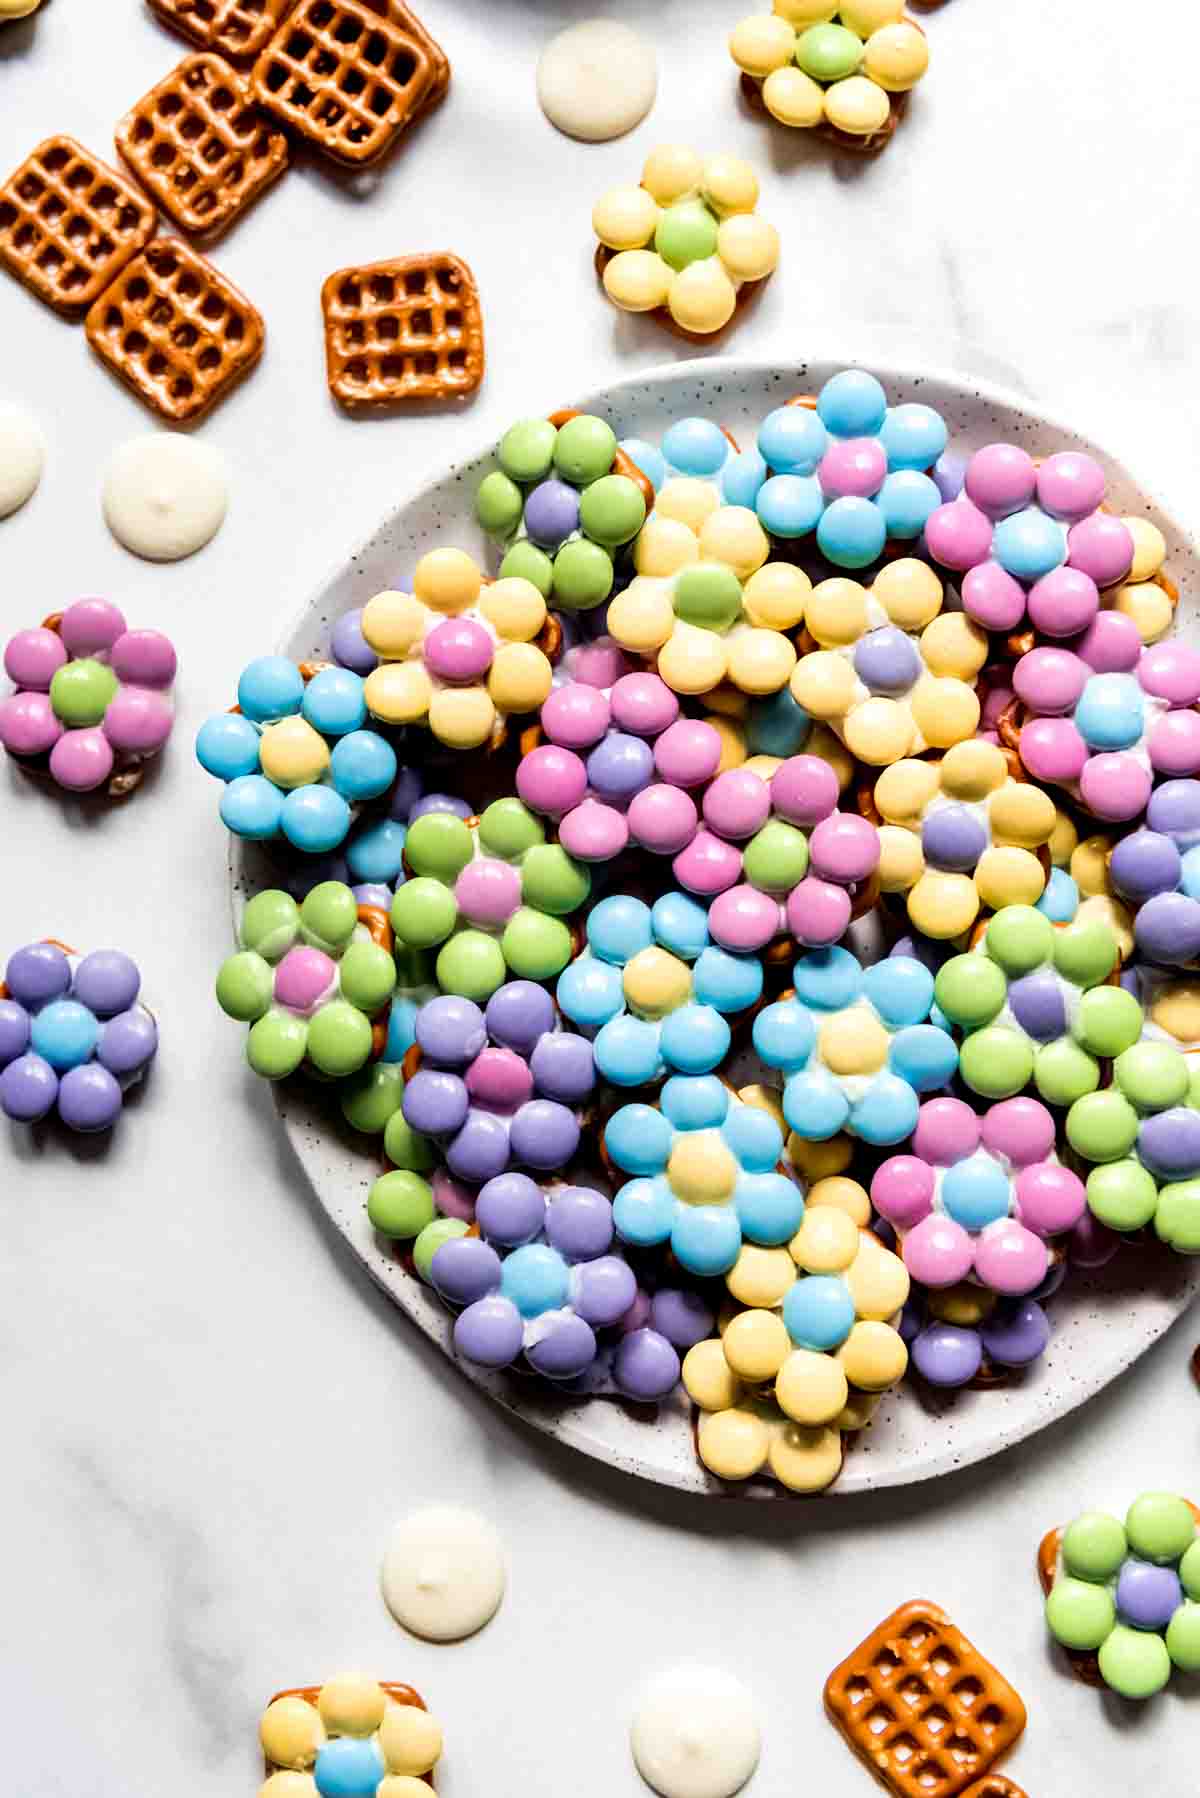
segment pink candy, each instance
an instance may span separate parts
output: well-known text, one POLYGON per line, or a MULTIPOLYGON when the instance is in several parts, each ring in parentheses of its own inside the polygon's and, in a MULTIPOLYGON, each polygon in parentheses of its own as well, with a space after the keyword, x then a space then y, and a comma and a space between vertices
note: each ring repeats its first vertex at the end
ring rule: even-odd
POLYGON ((288 951, 276 969, 274 979, 274 994, 279 1003, 290 1010, 305 1014, 313 1010, 332 989, 337 979, 337 965, 323 952, 311 946, 297 946, 288 951))
POLYGON ((882 445, 875 437, 833 441, 818 466, 817 473, 823 493, 829 499, 844 497, 870 498, 880 491, 887 473, 887 457, 882 445))
POLYGON ((483 925, 497 926, 507 921, 519 908, 521 901, 521 874, 515 866, 491 858, 481 857, 468 864, 457 877, 454 891, 456 903, 463 916, 471 922, 483 925))

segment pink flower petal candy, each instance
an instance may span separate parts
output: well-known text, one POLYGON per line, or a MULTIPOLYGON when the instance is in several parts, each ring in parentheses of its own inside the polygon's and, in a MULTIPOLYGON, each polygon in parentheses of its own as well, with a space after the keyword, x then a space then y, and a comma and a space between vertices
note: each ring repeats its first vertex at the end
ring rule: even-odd
POLYGON ((1120 612, 1102 609, 1075 644, 1076 653, 1092 671, 1104 673, 1133 672, 1138 666, 1143 653, 1142 636, 1133 620, 1120 612))
POLYGON ((1055 1120, 1043 1104, 1031 1098, 1019 1096, 992 1105, 983 1118, 982 1141, 985 1149, 1019 1167, 1046 1160, 1054 1151, 1056 1139, 1055 1120))
POLYGON ((939 1097, 922 1103, 913 1140, 914 1153, 922 1159, 936 1166, 950 1166, 971 1156, 979 1146, 981 1131, 980 1119, 972 1107, 960 1100, 950 1097, 939 1097))
MULTIPOLYGON (((1085 763, 1078 776, 1080 796, 1084 805, 1099 819, 1111 822, 1124 822, 1138 817, 1147 805, 1152 788, 1151 775, 1133 755, 1123 752, 1110 752, 1094 756, 1085 763)), ((1021 756, 1025 761, 1023 731, 1021 756)))
POLYGON ((610 701, 613 720, 621 729, 646 737, 656 737, 676 721, 680 712, 679 698, 658 675, 647 672, 631 672, 623 675, 612 687, 610 701))
POLYGON ((563 817, 559 827, 560 846, 578 861, 599 862, 610 860, 627 846, 631 834, 627 817, 613 807, 589 797, 563 817))
POLYGON ((625 653, 611 637, 604 636, 569 652, 566 661, 572 680, 605 691, 611 689, 617 681, 630 671, 631 663, 625 653))
POLYGON ((850 923, 851 901, 845 888, 810 875, 800 881, 788 896, 786 908, 787 928, 804 948, 821 948, 838 942, 850 923))
POLYGON ((924 534, 927 549, 936 562, 952 570, 965 572, 988 559, 992 541, 992 524, 988 516, 967 498, 963 497, 936 509, 927 521, 924 534))
POLYGON ((1018 1296, 1033 1291, 1045 1277, 1049 1266, 1049 1254, 1045 1243, 1014 1218, 998 1220, 983 1231, 975 1247, 974 1262, 975 1272, 984 1285, 1005 1296, 1018 1296))
POLYGON ((1065 785, 1079 781, 1088 763, 1089 754, 1087 745, 1073 723, 1068 719, 1036 718, 1024 725, 1020 732, 1019 751, 1022 762, 1035 779, 1065 785))
POLYGON ((753 771, 743 768, 735 768, 718 775, 704 795, 702 811, 705 822, 713 831, 725 837, 742 840, 750 837, 766 823, 771 811, 771 789, 753 771))
POLYGON ((1023 621, 1026 609, 1026 594, 1020 583, 997 562, 984 561, 969 569, 963 577, 961 592, 964 611, 985 629, 991 631, 1012 631, 1023 621))
POLYGON ((721 947, 737 952, 757 952, 765 948, 779 932, 782 926, 782 911, 778 901, 747 885, 738 885, 719 895, 713 902, 708 915, 710 933, 721 947))
POLYGON ((1027 506, 1033 498, 1037 481, 1037 469, 1029 454, 1015 445, 999 443, 987 446, 974 454, 967 465, 963 488, 970 501, 993 519, 1000 519, 1027 506))
POLYGON ((881 1216, 900 1230, 910 1229, 930 1215, 935 1192, 935 1177, 932 1169, 924 1160, 912 1155, 897 1155, 887 1159, 877 1170, 871 1184, 872 1203, 881 1216))
POLYGON ((776 770, 769 783, 772 808, 779 817, 796 826, 810 828, 828 818, 836 809, 840 794, 837 776, 831 765, 819 757, 811 755, 798 755, 787 758, 776 770))
POLYGON ((968 1232, 957 1222, 938 1213, 931 1213, 915 1226, 903 1241, 903 1259, 911 1275, 923 1285, 940 1288, 958 1284, 970 1273, 975 1260, 976 1246, 968 1232))
POLYGON ((1069 523, 1081 520, 1097 510, 1103 501, 1106 484, 1103 470, 1095 459, 1083 453, 1067 451, 1053 454, 1045 459, 1036 472, 1036 491, 1039 504, 1054 517, 1069 523))
POLYGON ((693 799, 680 788, 662 783, 654 783, 632 798, 626 815, 629 835, 637 844, 655 854, 675 855, 694 839, 699 823, 699 812, 693 799))
POLYGON ((809 842, 813 872, 822 879, 848 885, 864 882, 878 867, 881 852, 878 831, 868 820, 855 814, 836 812, 813 828, 809 842))
POLYGON ((58 738, 50 752, 49 769, 52 777, 67 790, 81 793, 93 791, 104 785, 112 773, 115 761, 114 750, 100 727, 67 730, 58 738))
POLYGON ((1030 1230, 1042 1238, 1060 1235, 1074 1228, 1086 1209, 1086 1190, 1082 1181, 1070 1170, 1055 1163, 1041 1162, 1022 1169, 1015 1181, 1016 1208, 1020 1221, 1030 1230))
POLYGON ((1082 694, 1091 671, 1088 665, 1071 651, 1040 646, 1022 656, 1013 670, 1013 690, 1026 706, 1040 714, 1061 714, 1072 710, 1082 694))
POLYGON ((605 733, 611 720, 609 700, 604 693, 579 678, 553 690, 543 704, 541 715, 542 729, 552 742, 576 750, 593 746, 605 733))
POLYGON ((110 665, 120 681, 136 686, 159 689, 169 687, 174 681, 177 670, 177 656, 171 641, 161 632, 151 629, 126 630, 111 647, 110 665))
POLYGON ((16 756, 31 757, 42 755, 51 750, 63 733, 63 726, 54 713, 47 694, 39 691, 24 691, 12 695, 0 704, 0 742, 7 751, 16 756))
POLYGON ((60 635, 44 627, 20 631, 12 637, 6 646, 4 658, 5 671, 16 687, 44 693, 48 691, 53 674, 68 661, 68 653, 60 635))
POLYGON ((1089 627, 1099 612, 1099 590, 1094 581, 1079 569, 1063 565, 1037 580, 1029 592, 1027 606, 1029 621, 1042 634, 1057 638, 1073 637, 1089 627))
POLYGON ((1133 563, 1134 549, 1132 535, 1121 519, 1099 512, 1095 513, 1070 527, 1068 534, 1068 558, 1070 565, 1090 576, 1099 588, 1107 588, 1125 580, 1133 563))
POLYGON ((171 703, 161 692, 134 686, 122 686, 108 706, 101 727, 109 742, 119 754, 131 757, 152 755, 162 748, 170 736, 174 715, 171 703))
POLYGON ((97 597, 77 600, 63 612, 59 626, 63 642, 70 658, 88 658, 109 650, 127 630, 125 619, 119 609, 109 601, 97 597))
POLYGON ((734 885, 740 879, 742 870, 742 855, 736 847, 702 828, 688 846, 674 859, 673 868, 676 879, 687 890, 699 896, 712 897, 734 885))
POLYGON ((1146 746, 1155 773, 1173 777, 1191 776, 1200 772, 1200 716, 1194 710, 1172 710, 1157 720, 1147 737, 1146 746))
POLYGON ((722 744, 719 733, 710 725, 699 720, 681 718, 667 728, 657 740, 654 752, 655 765, 663 780, 685 787, 698 785, 716 775, 721 760, 722 744))
POLYGON ((1140 683, 1145 691, 1168 702, 1171 706, 1191 706, 1200 698, 1200 651, 1175 638, 1146 649, 1139 660, 1137 672, 1140 683))
POLYGON ((532 809, 552 817, 559 817, 582 802, 587 790, 587 774, 584 761, 572 751, 552 743, 538 746, 523 757, 517 769, 516 784, 519 797, 532 809))

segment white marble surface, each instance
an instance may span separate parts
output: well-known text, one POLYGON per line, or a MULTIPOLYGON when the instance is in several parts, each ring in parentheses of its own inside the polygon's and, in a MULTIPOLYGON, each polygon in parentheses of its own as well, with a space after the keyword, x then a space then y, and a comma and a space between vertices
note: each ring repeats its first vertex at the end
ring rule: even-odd
MULTIPOLYGON (((46 478, 32 506, 0 527, 0 620, 6 634, 83 592, 105 592, 181 645, 184 713, 166 766, 133 805, 98 822, 0 772, 5 858, 0 945, 48 933, 136 950, 163 1025, 162 1064, 106 1154, 0 1135, 0 1412, 7 1422, 0 1499, 0 1667, 7 1789, 28 1798, 231 1798, 256 1790, 255 1721, 269 1691, 356 1664, 419 1686, 449 1728, 443 1793, 632 1798, 641 1789, 624 1740, 632 1687, 669 1658, 700 1655, 736 1669, 760 1696, 767 1735, 758 1798, 799 1790, 865 1798, 871 1787, 820 1714, 823 1674, 891 1606, 918 1593, 939 1600, 1026 1694, 1031 1724, 1008 1769, 1037 1798, 1124 1794, 1149 1770, 1159 1798, 1192 1798, 1195 1699, 1176 1691, 1129 1716, 1064 1677, 1046 1650, 1030 1563, 1040 1531, 1087 1503, 1122 1504, 1145 1484, 1200 1492, 1200 1402, 1186 1371, 1194 1334, 1185 1321, 1111 1393, 1059 1428, 984 1468, 894 1497, 762 1509, 653 1494, 548 1447, 484 1404, 381 1297, 325 1230, 209 986, 227 942, 222 841, 211 787, 189 762, 189 735, 315 584, 402 490, 511 418, 678 351, 653 325, 616 319, 592 288, 588 211, 601 187, 632 176, 652 143, 679 136, 758 157, 765 210, 785 231, 785 265, 734 343, 756 353, 904 356, 1004 383, 1106 440, 1198 526, 1193 406, 1200 370, 1194 239, 1200 151, 1193 126, 1200 18, 1188 0, 1166 0, 1141 14, 1084 0, 953 0, 928 15, 935 67, 884 160, 864 166, 769 132, 739 110, 723 42, 740 0, 609 0, 608 12, 645 22, 663 49, 660 104, 626 142, 593 149, 556 138, 535 111, 532 53, 542 37, 592 4, 429 0, 424 15, 456 65, 452 95, 362 196, 306 161, 221 245, 216 258, 268 314, 266 363, 204 429, 237 473, 233 512, 211 549, 172 570, 139 565, 106 538, 96 492, 106 453, 147 420, 92 361, 81 336, 0 280, 0 396, 30 403, 51 437, 46 478), (491 375, 469 414, 353 424, 332 412, 323 386, 317 289, 333 266, 444 245, 472 261, 487 307, 491 375), (512 1592, 497 1621, 473 1644, 437 1649, 405 1640, 377 1598, 376 1573, 392 1520, 415 1502, 452 1497, 484 1506, 511 1544, 512 1592)), ((50 0, 30 23, 0 27, 0 166, 8 170, 45 133, 68 129, 103 151, 116 116, 171 63, 177 48, 132 1, 50 0)))

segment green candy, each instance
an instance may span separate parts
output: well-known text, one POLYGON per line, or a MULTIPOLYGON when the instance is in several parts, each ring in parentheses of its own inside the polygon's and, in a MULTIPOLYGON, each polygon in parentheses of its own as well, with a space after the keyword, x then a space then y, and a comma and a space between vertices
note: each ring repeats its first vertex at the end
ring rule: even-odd
POLYGON ((488 853, 510 862, 517 860, 538 845, 546 843, 545 830, 538 818, 516 797, 510 796, 493 801, 480 816, 479 843, 488 853))
POLYGON ((1099 1650, 1099 1667, 1106 1684, 1120 1695, 1130 1699, 1145 1699, 1160 1691, 1168 1682, 1171 1670, 1170 1655, 1161 1636, 1117 1624, 1099 1650))
POLYGON ((340 962, 340 986, 342 997, 369 1017, 381 1010, 394 993, 396 982, 396 968, 392 955, 373 941, 354 941, 346 951, 340 962))
POLYGON ((309 1027, 303 1020, 284 1012, 272 1012, 253 1024, 247 1038, 247 1060, 255 1073, 269 1080, 279 1080, 293 1073, 305 1059, 309 1027))
POLYGON ((1186 1602, 1176 1610, 1169 1623, 1165 1635, 1165 1643, 1171 1662, 1183 1672, 1200 1672, 1200 1604, 1186 1602))
POLYGON ((503 958, 514 975, 536 981, 545 981, 559 974, 571 960, 572 944, 570 930, 559 920, 522 906, 510 919, 502 935, 501 944, 503 958))
POLYGON ((308 1057, 320 1072, 334 1078, 340 1078, 358 1071, 368 1061, 372 1046, 372 1033, 370 1021, 351 1004, 343 1000, 335 1000, 324 1006, 313 1015, 308 1026, 308 1057))
POLYGON ((997 1016, 1005 1004, 1007 985, 1003 972, 995 963, 978 954, 964 954, 948 960, 937 974, 935 982, 935 1003, 948 1019, 968 1031, 977 1030, 997 1016))
POLYGON ((586 536, 608 547, 614 547, 628 543, 636 536, 645 521, 646 511, 643 495, 636 483, 626 475, 609 474, 592 483, 582 494, 580 508, 580 524, 586 536))
POLYGON ((272 889, 258 894, 248 902, 242 917, 240 939, 244 948, 256 951, 271 963, 277 962, 295 944, 300 932, 300 911, 295 901, 284 891, 272 889))
POLYGON ((392 1117, 398 1115, 404 1088, 403 1077, 399 1063, 377 1061, 370 1064, 340 1089, 340 1100, 343 1117, 352 1128, 366 1135, 376 1135, 383 1131, 392 1117))
POLYGON ((581 537, 567 542, 558 550, 553 563, 553 591, 560 607, 575 611, 590 610, 607 599, 613 583, 613 565, 608 551, 600 545, 581 537))
POLYGON ((1200 1066, 1197 1067, 1191 1076, 1187 1102, 1192 1108, 1200 1109, 1200 1066))
POLYGON ((430 949, 445 941, 454 929, 457 919, 457 906, 452 892, 441 881, 430 878, 413 878, 396 890, 390 911, 390 920, 398 942, 408 949, 430 949))
POLYGON ((1169 1184, 1161 1189, 1155 1221, 1156 1232, 1177 1254, 1200 1255, 1200 1178, 1187 1181, 1169 1184))
POLYGON ((421 1231, 413 1246, 413 1261, 419 1276, 426 1284, 431 1283, 431 1266, 434 1256, 443 1243, 467 1235, 469 1227, 465 1221, 455 1218, 437 1217, 421 1231))
POLYGON ((49 695, 54 715, 70 728, 86 728, 99 725, 118 689, 118 680, 110 667, 91 658, 85 658, 69 662, 57 670, 50 683, 49 695))
POLYGON ((240 1022, 252 1022, 264 1016, 270 1007, 273 989, 273 975, 271 967, 263 957, 252 951, 241 951, 228 958, 219 971, 216 984, 217 1002, 226 1015, 240 1022))
POLYGON ((731 568, 720 565, 699 563, 684 569, 676 578, 673 603, 676 615, 687 624, 717 632, 727 631, 740 615, 742 603, 742 585, 731 568))
MULTIPOLYGON (((1115 1084, 1134 1106, 1143 1112, 1158 1111, 1186 1103, 1190 1088, 1190 1075, 1187 1061, 1181 1052, 1170 1044, 1151 1041, 1135 1041, 1116 1057, 1113 1072, 1115 1084)), ((1085 997, 1084 1004, 1101 995, 1094 991, 1085 997)), ((1118 989, 1104 988, 1103 992, 1114 992, 1118 989)))
POLYGON ((809 862, 808 842, 802 831, 782 820, 771 819, 757 832, 743 851, 743 872, 748 884, 765 892, 786 896, 807 873, 809 862))
POLYGON ((300 931, 307 941, 329 952, 335 952, 350 943, 357 925, 357 902, 351 889, 341 882, 325 881, 313 888, 300 906, 300 931))
POLYGON ((501 562, 499 573, 502 578, 522 578, 531 582, 546 600, 551 596, 554 582, 554 565, 548 554, 527 539, 522 539, 510 546, 501 562))
MULTIPOLYGON (((1136 1161, 1122 1160, 1092 1170, 1087 1179, 1086 1188, 1089 1209, 1102 1224, 1119 1233, 1127 1233, 1140 1229, 1154 1218, 1159 1201, 1158 1189, 1152 1176, 1136 1161)), ((1068 1119, 1068 1140, 1070 1140, 1070 1125, 1068 1119)))
POLYGON ((1099 921, 1075 922, 1064 930, 1052 931, 1054 965, 1064 977, 1080 987, 1090 988, 1104 981, 1116 966, 1119 958, 1118 947, 1110 929, 1099 921))
POLYGON ((1186 1550, 1177 1570, 1184 1590, 1189 1599, 1200 1600, 1200 1538, 1186 1550))
POLYGON ((537 910, 556 916, 568 915, 587 902, 591 891, 591 879, 587 868, 574 860, 558 844, 543 844, 527 853, 522 866, 522 896, 525 903, 537 910))
POLYGON ((438 955, 436 966, 437 982, 443 991, 467 998, 479 1003, 488 1000, 508 976, 501 946, 492 938, 476 930, 463 930, 450 938, 438 955))
POLYGON ((1054 948, 1055 930, 1049 919, 1032 907, 1013 905, 1002 909, 992 919, 987 928, 985 940, 987 952, 1010 978, 1017 978, 1050 961, 1054 948))
POLYGON ((425 813, 409 827, 404 847, 405 856, 414 874, 433 878, 445 882, 452 882, 474 857, 473 835, 464 820, 450 813, 425 813))
POLYGON ((660 216, 653 245, 659 255, 673 270, 680 271, 697 261, 709 258, 716 253, 719 224, 715 215, 700 199, 684 199, 665 209, 660 216))
POLYGON ((989 1026, 966 1037, 960 1049, 960 1073, 966 1084, 978 1095, 995 1100, 1016 1096, 1027 1084, 1034 1070, 1034 1050, 1024 1036, 1005 1026, 989 1026))
POLYGON ((1063 1037, 1036 1050, 1034 1071, 1035 1083, 1040 1096, 1048 1103, 1066 1107, 1094 1090, 1099 1086, 1100 1071, 1095 1059, 1076 1043, 1063 1037))
MULTIPOLYGON (((1119 987, 1100 985, 1084 993, 1073 1029, 1077 1039, 1094 1055, 1112 1058, 1132 1051, 1131 1046, 1138 1043, 1143 1023, 1142 1007, 1133 994, 1119 987)), ((1165 1050, 1168 1058, 1177 1053, 1164 1045, 1157 1045, 1165 1050)))
POLYGON ((432 1190, 428 1183, 417 1174, 409 1171, 397 1170, 386 1173, 374 1182, 368 1195, 367 1212, 372 1226, 381 1234, 393 1240, 412 1240, 435 1221, 435 1208, 432 1190))
POLYGON ((1102 1163, 1119 1161, 1129 1154, 1137 1139, 1139 1120, 1136 1111, 1119 1092, 1109 1089, 1083 1096, 1072 1105, 1066 1120, 1066 1134, 1071 1147, 1088 1161, 1102 1163))
POLYGON ((1093 1511, 1081 1514, 1064 1530, 1062 1542, 1063 1565, 1067 1573, 1077 1580, 1104 1583, 1117 1576, 1128 1551, 1125 1529, 1119 1519, 1106 1512, 1093 1511))
POLYGON ((582 414, 569 420, 559 429, 553 451, 553 460, 556 471, 564 480, 581 487, 599 479, 611 469, 617 447, 616 435, 605 421, 592 415, 582 414))
POLYGON ((556 428, 546 418, 520 420, 505 432, 498 446, 497 456, 502 472, 515 482, 530 483, 540 480, 549 472, 553 460, 557 434, 556 428))
POLYGON ((846 26, 832 22, 812 25, 798 37, 795 50, 795 62, 802 71, 817 81, 827 85, 853 75, 860 65, 864 48, 862 40, 846 26))
POLYGON ((490 535, 502 538, 508 537, 520 524, 523 513, 523 498, 520 488, 503 471, 495 470, 484 479, 476 494, 476 517, 481 527, 490 535))
POLYGON ((1107 1639, 1116 1622, 1116 1606, 1107 1588, 1074 1578, 1059 1578, 1047 1599, 1045 1610, 1047 1624, 1056 1641, 1072 1651, 1095 1651, 1107 1639))
POLYGON ((414 1131, 404 1117, 402 1111, 396 1110, 388 1119, 384 1129, 384 1154, 396 1168, 425 1173, 437 1165, 436 1153, 427 1138, 414 1131))
POLYGON ((1142 1559, 1161 1565, 1179 1560, 1196 1541, 1197 1533, 1196 1521, 1188 1503, 1179 1496, 1164 1491, 1141 1494, 1130 1506, 1125 1519, 1125 1528, 1130 1550, 1142 1559))

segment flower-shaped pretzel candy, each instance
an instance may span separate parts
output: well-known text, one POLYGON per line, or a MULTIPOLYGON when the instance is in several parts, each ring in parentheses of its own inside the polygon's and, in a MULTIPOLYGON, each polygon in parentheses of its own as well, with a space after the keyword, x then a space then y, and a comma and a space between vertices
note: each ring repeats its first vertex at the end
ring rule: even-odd
POLYGON ((1084 1182, 1059 1162, 1055 1152, 1055 1119, 1039 1101, 1021 1096, 991 1106, 982 1117, 960 1099, 941 1095, 923 1103, 909 1153, 889 1157, 876 1171, 870 1191, 875 1208, 896 1230, 909 1274, 928 1288, 945 1288, 972 1280, 1001 1295, 1018 1298, 1036 1292, 1050 1269, 1050 1243, 1072 1230, 1087 1209, 1084 1182))
POLYGON ((707 1277, 724 1273, 734 1265, 744 1240, 776 1246, 791 1239, 804 1213, 804 1192, 780 1167, 785 1142, 777 1121, 766 1109, 743 1101, 716 1075, 672 1075, 654 1105, 636 1103, 620 1107, 605 1125, 604 1144, 611 1163, 633 1177, 616 1194, 612 1212, 619 1237, 640 1249, 669 1243, 676 1260, 691 1273, 707 1277))
POLYGON ((139 784, 145 763, 163 749, 173 725, 172 687, 178 663, 169 638, 153 629, 129 630, 121 611, 109 601, 98 599, 80 599, 38 627, 19 631, 5 646, 4 667, 16 690, 0 704, 0 745, 23 767, 43 773, 68 792, 87 793, 106 786, 110 796, 123 796, 139 784))
POLYGON ((787 1125, 802 1139, 821 1141, 843 1131, 873 1145, 892 1145, 911 1135, 918 1121, 919 1094, 941 1088, 954 1076, 959 1053, 948 1031, 929 1021, 934 994, 934 977, 917 959, 896 955, 865 969, 847 949, 835 947, 802 955, 793 966, 794 993, 760 1010, 753 1023, 753 1044, 761 1061, 785 1074, 782 1103, 787 1125))
POLYGON ((727 1016, 747 1010, 761 997, 764 975, 758 956, 732 954, 713 942, 705 909, 687 894, 667 893, 651 907, 631 895, 611 895, 594 906, 586 921, 586 949, 559 978, 555 996, 562 1014, 592 1039, 596 1069, 610 1083, 627 1088, 648 1084, 670 1071, 692 1074, 709 1073, 724 1061, 732 1044, 727 1016))
POLYGON ((1105 863, 1112 890, 1134 911, 1133 931, 1138 953, 1146 961, 1164 968, 1186 968, 1200 960, 1200 781, 1190 778, 1165 781, 1151 793, 1143 826, 1110 843, 1098 837, 1093 845, 1105 863))
POLYGON ((275 1695, 260 1720, 260 1739, 268 1775, 257 1798, 430 1798, 432 1772, 443 1752, 443 1730, 412 1687, 391 1683, 381 1684, 361 1674, 349 1673, 333 1677, 318 1688, 295 1688, 275 1695))
POLYGON ((1087 1179, 1087 1201, 1093 1215, 1109 1229, 1126 1234, 1152 1224, 1159 1238, 1181 1254, 1200 1254, 1200 1075, 1180 1049, 1168 1042, 1149 1039, 1137 1042, 1115 1057, 1111 1086, 1077 1098, 1066 1115, 1066 1139, 1079 1158, 1092 1166, 1087 1179))
POLYGON ((952 1390, 973 1384, 994 1385, 1033 1365, 1043 1355, 1050 1340, 1050 1322, 1041 1299, 1032 1296, 1004 1299, 978 1284, 963 1284, 943 1289, 925 1289, 915 1285, 898 1327, 909 1349, 910 1366, 929 1386, 952 1390))
POLYGON ((792 128, 816 129, 840 145, 871 151, 887 143, 897 124, 904 97, 923 79, 930 57, 924 30, 905 13, 905 0, 774 0, 773 11, 745 17, 728 39, 731 57, 742 73, 742 90, 774 119, 792 128))
POLYGON ((640 184, 615 187, 603 194, 593 209, 592 222, 598 241, 595 264, 609 299, 622 311, 658 313, 683 335, 708 338, 728 325, 746 291, 767 278, 779 263, 779 232, 756 213, 759 182, 750 164, 726 154, 703 157, 684 145, 666 145, 653 151, 644 164, 640 184))

